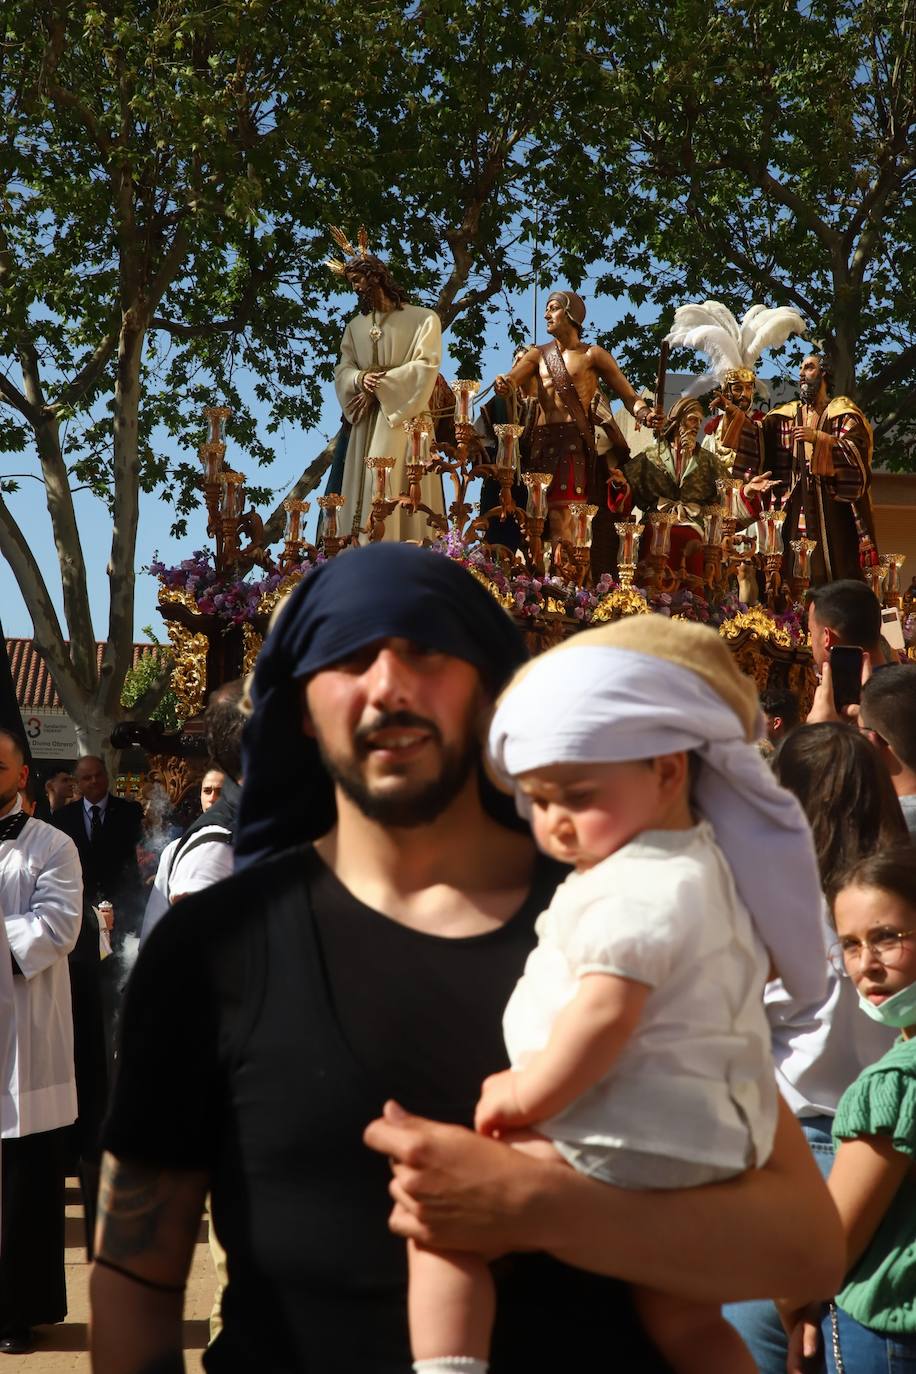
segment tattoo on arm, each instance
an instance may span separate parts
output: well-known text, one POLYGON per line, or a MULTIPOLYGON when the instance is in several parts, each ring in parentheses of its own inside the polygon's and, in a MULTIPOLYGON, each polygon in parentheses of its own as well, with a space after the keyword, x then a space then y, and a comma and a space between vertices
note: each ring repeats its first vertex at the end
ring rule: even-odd
POLYGON ((122 1161, 106 1153, 103 1157, 100 1182, 97 1250, 101 1259, 166 1283, 181 1283, 185 1281, 198 1231, 207 1184, 206 1176, 202 1174, 169 1171, 122 1161))

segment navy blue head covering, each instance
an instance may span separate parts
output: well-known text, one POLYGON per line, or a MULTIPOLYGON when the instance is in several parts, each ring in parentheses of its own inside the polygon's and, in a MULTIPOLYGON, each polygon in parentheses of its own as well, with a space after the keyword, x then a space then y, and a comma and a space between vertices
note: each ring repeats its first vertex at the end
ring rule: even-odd
POLYGON ((243 747, 243 784, 235 848, 237 868, 327 833, 335 819, 333 788, 313 739, 303 734, 299 681, 386 637, 401 637, 472 663, 494 697, 526 656, 523 640, 506 612, 476 579, 450 558, 407 544, 381 543, 342 553, 306 577, 292 594, 257 658, 251 693, 254 710, 245 728, 243 747))

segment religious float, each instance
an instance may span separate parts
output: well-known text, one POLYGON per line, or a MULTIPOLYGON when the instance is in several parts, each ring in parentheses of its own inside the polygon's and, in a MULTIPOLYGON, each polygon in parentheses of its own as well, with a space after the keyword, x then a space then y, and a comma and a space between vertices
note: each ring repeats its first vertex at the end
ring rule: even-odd
MULTIPOLYGON (((689 552, 672 553, 671 534, 679 516, 664 509, 616 520, 617 567, 595 577, 591 563, 592 528, 598 507, 587 502, 571 502, 568 536, 552 541, 544 537, 550 472, 522 472, 527 502, 517 504, 519 424, 497 424, 497 449, 488 455, 472 419, 472 399, 480 390, 478 381, 462 379, 450 384, 455 398, 454 443, 440 443, 428 415, 404 423, 407 439, 406 490, 390 490, 391 458, 375 455, 364 459, 373 484, 365 524, 353 532, 339 531, 337 517, 343 498, 332 492, 316 498, 322 513, 320 535, 313 544, 303 536, 308 500, 286 500, 287 528, 278 556, 267 550, 260 516, 245 508, 244 476, 228 464, 225 427, 232 414, 225 406, 206 410, 210 433, 201 448, 202 488, 213 546, 170 568, 157 560, 150 569, 160 578, 159 604, 174 654, 172 683, 184 723, 176 734, 140 722, 120 729, 145 747, 174 804, 198 784, 204 764, 202 713, 210 690, 251 670, 276 606, 326 559, 342 556, 355 544, 382 540, 392 516, 402 511, 423 520, 426 546, 464 565, 516 620, 534 654, 587 625, 626 616, 656 614, 706 623, 722 634, 740 665, 759 685, 790 687, 806 708, 814 689, 811 655, 807 646, 803 600, 810 581, 813 541, 803 534, 792 541, 792 572, 783 577, 782 509, 761 510, 754 534, 740 532, 739 482, 724 469, 716 480, 717 500, 696 513, 702 534, 689 552), (452 495, 443 515, 422 501, 421 480, 430 476, 443 478, 452 495), (484 510, 469 494, 478 479, 499 498, 484 510), (514 548, 500 542, 501 531, 512 528, 514 548)), ((886 554, 867 573, 873 589, 886 606, 901 608, 900 555, 886 554)))

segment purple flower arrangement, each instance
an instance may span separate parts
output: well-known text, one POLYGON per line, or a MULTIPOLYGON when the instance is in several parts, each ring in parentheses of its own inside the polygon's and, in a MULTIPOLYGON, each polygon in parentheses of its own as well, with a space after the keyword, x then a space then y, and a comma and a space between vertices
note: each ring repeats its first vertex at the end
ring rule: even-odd
MULTIPOLYGON (((619 586, 609 574, 603 574, 593 588, 581 588, 556 576, 536 576, 520 566, 508 570, 483 547, 469 547, 453 532, 432 544, 432 551, 448 556, 489 581, 509 603, 515 616, 529 620, 560 615, 588 625, 600 601, 619 586)), ((275 571, 254 579, 221 580, 216 571, 211 550, 197 550, 175 567, 167 567, 155 553, 148 569, 167 589, 185 591, 202 614, 217 616, 231 626, 255 621, 263 601, 290 573, 275 571)), ((633 588, 655 612, 717 627, 748 609, 733 591, 721 600, 712 604, 702 594, 685 589, 652 595, 639 588, 633 588)), ((794 606, 774 617, 776 625, 787 631, 794 646, 804 644, 806 638, 802 607, 794 606)), ((305 561, 291 571, 306 576, 326 560, 320 553, 316 564, 305 561)))
POLYGON ((291 570, 271 572, 251 581, 241 578, 230 580, 219 579, 210 550, 197 550, 175 567, 167 567, 155 553, 148 570, 168 589, 184 591, 194 601, 201 614, 217 616, 229 625, 238 625, 254 621, 260 611, 262 599, 271 592, 292 572, 298 572, 305 576, 318 565, 306 561, 291 570))

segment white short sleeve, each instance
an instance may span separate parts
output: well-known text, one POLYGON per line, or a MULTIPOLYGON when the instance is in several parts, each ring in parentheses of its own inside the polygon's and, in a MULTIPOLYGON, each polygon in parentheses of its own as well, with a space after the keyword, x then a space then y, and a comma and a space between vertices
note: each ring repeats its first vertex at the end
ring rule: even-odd
POLYGON ((666 912, 647 902, 629 900, 624 904, 618 899, 603 899, 591 903, 580 915, 570 936, 566 951, 572 972, 577 976, 597 972, 625 977, 655 987, 666 981, 678 956, 680 941, 666 912))

